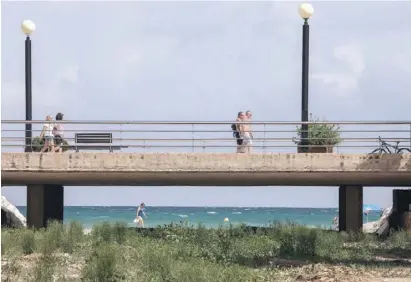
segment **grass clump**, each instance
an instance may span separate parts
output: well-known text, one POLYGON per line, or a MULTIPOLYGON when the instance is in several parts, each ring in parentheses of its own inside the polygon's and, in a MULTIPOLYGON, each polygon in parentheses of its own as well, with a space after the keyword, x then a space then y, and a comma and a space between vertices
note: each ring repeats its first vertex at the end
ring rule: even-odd
POLYGON ((30 229, 26 229, 22 231, 20 239, 21 248, 24 255, 27 255, 33 253, 36 249, 36 244, 35 240, 34 231, 30 229))
POLYGON ((56 258, 53 256, 49 254, 44 255, 44 253, 37 261, 34 268, 33 272, 34 276, 34 280, 32 281, 41 282, 46 282, 55 280, 54 275, 56 271, 56 258))
POLYGON ((65 230, 65 226, 60 223, 61 222, 55 221, 50 221, 47 226, 47 230, 43 229, 40 231, 41 233, 39 245, 40 252, 44 255, 47 256, 51 255, 52 253, 56 251, 60 248, 62 244, 63 238, 66 238, 65 230))
POLYGON ((116 248, 111 244, 107 243, 103 243, 97 248, 93 248, 93 249, 89 257, 87 258, 85 267, 83 269, 83 278, 85 281, 102 282, 111 282, 118 281, 118 274, 116 270, 116 265, 117 259, 116 248))
POLYGON ((210 230, 203 226, 191 227, 186 224, 161 226, 153 230, 129 229, 125 223, 115 223, 103 222, 94 226, 89 234, 85 234, 81 224, 74 222, 64 225, 57 222, 50 222, 47 229, 35 231, 31 230, 2 230, 2 252, 4 260, 1 274, 10 281, 197 281, 283 281, 308 280, 329 275, 328 279, 346 280, 347 273, 351 273, 353 281, 368 271, 372 277, 404 277, 411 276, 411 262, 397 263, 404 257, 410 257, 411 241, 411 233, 404 232, 394 233, 385 240, 368 235, 348 234, 308 228, 291 223, 275 223, 271 226, 256 230, 243 225, 237 226, 229 225, 210 230), (382 264, 375 259, 384 256, 388 259, 382 264), (338 272, 342 274, 338 279, 334 277, 338 272), (391 259, 397 255, 396 264, 391 259), (329 272, 324 267, 332 268, 329 272))

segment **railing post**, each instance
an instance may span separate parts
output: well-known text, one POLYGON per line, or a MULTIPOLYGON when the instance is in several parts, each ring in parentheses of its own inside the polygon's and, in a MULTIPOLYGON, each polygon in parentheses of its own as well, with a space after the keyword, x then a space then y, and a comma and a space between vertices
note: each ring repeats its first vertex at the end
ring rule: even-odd
POLYGON ((122 125, 124 124, 120 124, 120 146, 123 146, 123 138, 122 125))
POLYGON ((409 138, 410 137, 409 141, 410 151, 411 149, 411 122, 410 124, 410 134, 409 138))
POLYGON ((264 127, 264 132, 263 147, 263 151, 265 154, 266 150, 266 145, 265 147, 266 143, 266 125, 265 123, 263 129, 264 127))
POLYGON ((194 136, 195 138, 194 129, 194 124, 192 124, 192 152, 194 152, 194 136))
POLYGON ((146 153, 146 148, 147 150, 146 145, 146 140, 143 141, 144 153, 146 153))

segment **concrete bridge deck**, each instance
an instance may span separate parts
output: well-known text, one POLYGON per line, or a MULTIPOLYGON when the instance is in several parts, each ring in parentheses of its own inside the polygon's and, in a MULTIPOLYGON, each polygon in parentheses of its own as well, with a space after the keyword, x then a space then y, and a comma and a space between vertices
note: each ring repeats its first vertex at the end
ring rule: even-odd
POLYGON ((51 184, 85 186, 109 185, 124 186, 170 186, 174 185, 185 186, 266 186, 270 185, 293 186, 332 186, 351 185, 374 186, 411 186, 411 154, 387 154, 379 155, 357 154, 308 154, 286 153, 254 154, 246 155, 231 153, 98 153, 65 153, 61 154, 19 153, 2 153, 2 185, 51 184))

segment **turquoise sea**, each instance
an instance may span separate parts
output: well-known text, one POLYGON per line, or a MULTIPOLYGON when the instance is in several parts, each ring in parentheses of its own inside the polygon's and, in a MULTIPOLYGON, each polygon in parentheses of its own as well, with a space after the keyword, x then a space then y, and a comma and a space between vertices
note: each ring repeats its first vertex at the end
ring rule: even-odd
MULTIPOLYGON (((338 209, 334 208, 286 208, 260 207, 256 208, 250 207, 171 207, 149 206, 145 208, 148 217, 145 221, 145 227, 154 227, 159 225, 170 224, 171 222, 178 223, 187 221, 190 224, 196 225, 200 223, 208 227, 217 227, 224 223, 224 218, 228 218, 232 224, 238 224, 242 223, 254 226, 261 226, 268 225, 274 221, 278 221, 282 222, 291 221, 309 226, 328 228, 332 226, 332 218, 338 215, 338 209)), ((66 206, 64 210, 64 221, 68 222, 73 220, 81 222, 85 228, 91 228, 94 224, 105 221, 114 222, 118 221, 125 222, 130 226, 136 226, 133 222, 136 214, 136 207, 126 206, 66 206)), ((368 217, 368 221, 378 220, 380 212, 371 212, 368 217)), ((18 206, 18 208, 23 215, 26 215, 26 206, 18 206)), ((364 222, 367 221, 364 215, 364 222)))

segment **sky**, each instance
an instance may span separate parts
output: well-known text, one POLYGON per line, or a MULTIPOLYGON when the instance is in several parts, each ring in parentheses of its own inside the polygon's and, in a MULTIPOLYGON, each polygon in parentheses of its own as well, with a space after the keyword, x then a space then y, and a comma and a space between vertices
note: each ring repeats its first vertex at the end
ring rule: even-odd
MULTIPOLYGON (((36 23, 36 31, 32 34, 33 119, 42 120, 49 113, 63 112, 67 120, 175 120, 188 121, 233 120, 239 110, 252 109, 255 121, 298 121, 301 116, 301 19, 298 14, 298 2, 241 2, 237 1, 217 2, 176 2, 172 1, 156 2, 2 2, 1 27, 1 119, 24 119, 24 37, 19 26, 22 20, 29 19, 36 23)), ((411 2, 379 1, 313 1, 314 14, 310 21, 310 112, 330 120, 410 120, 411 91, 411 2)), ((75 187, 66 187, 65 192, 65 205, 135 205, 143 200, 149 205, 220 206, 291 206, 334 207, 338 205, 338 191, 335 187, 75 187)), ((365 188, 363 201, 387 207, 391 202, 392 188, 365 188)), ((25 187, 2 187, 2 193, 16 205, 25 205, 26 195, 25 187)))

